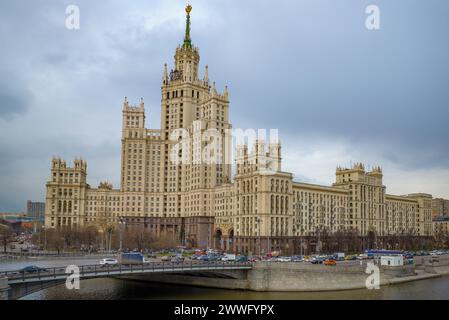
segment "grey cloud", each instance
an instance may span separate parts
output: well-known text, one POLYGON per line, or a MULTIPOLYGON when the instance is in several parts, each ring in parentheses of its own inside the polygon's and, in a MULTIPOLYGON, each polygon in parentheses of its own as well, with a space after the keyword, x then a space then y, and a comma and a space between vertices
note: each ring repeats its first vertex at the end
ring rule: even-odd
MULTIPOLYGON (((201 51, 201 66, 209 65, 211 79, 217 82, 218 89, 229 84, 231 100, 231 120, 235 128, 278 128, 286 148, 297 148, 296 136, 304 136, 301 147, 307 149, 317 140, 344 142, 356 154, 398 164, 404 169, 417 170, 441 168, 447 170, 449 161, 448 127, 449 83, 449 44, 446 40, 449 23, 445 15, 449 8, 446 0, 399 0, 395 1, 375 0, 381 9, 381 31, 371 33, 364 28, 365 8, 372 0, 334 1, 330 0, 272 1, 218 1, 194 0, 192 18, 192 39, 201 51)), ((184 24, 183 2, 175 1, 76 1, 81 10, 81 30, 72 33, 64 28, 65 6, 73 2, 45 0, 39 1, 0 2, 0 36, 2 43, 0 54, 0 151, 0 210, 21 210, 27 198, 43 199, 51 156, 60 155, 70 162, 74 156, 83 156, 89 163, 89 182, 93 185, 106 178, 118 185, 120 146, 121 106, 124 95, 136 103, 141 96, 145 98, 147 113, 147 126, 159 127, 160 85, 164 62, 172 66, 175 47, 182 41, 184 24), (27 185, 27 176, 34 182, 27 185)), ((306 172, 295 172, 300 179, 314 181, 306 172)))
POLYGON ((8 120, 11 117, 15 115, 19 115, 24 113, 28 110, 29 106, 30 97, 30 93, 23 91, 18 90, 9 86, 4 83, 0 83, 0 119, 8 120))

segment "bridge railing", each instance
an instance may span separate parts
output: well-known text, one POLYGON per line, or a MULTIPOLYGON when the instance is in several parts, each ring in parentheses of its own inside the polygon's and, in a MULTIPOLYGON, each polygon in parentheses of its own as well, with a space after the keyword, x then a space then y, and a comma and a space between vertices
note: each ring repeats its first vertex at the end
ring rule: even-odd
MULTIPOLYGON (((80 277, 92 277, 100 275, 104 276, 135 273, 156 272, 168 272, 204 270, 216 270, 244 268, 248 268, 252 267, 252 263, 248 262, 240 262, 218 261, 206 262, 191 261, 187 262, 147 262, 140 264, 131 264, 127 265, 123 264, 111 265, 79 265, 80 277)), ((20 281, 25 282, 33 280, 44 280, 59 279, 64 276, 68 276, 67 270, 67 266, 62 267, 40 268, 27 273, 24 269, 0 272, 0 276, 6 276, 11 281, 20 281)))
POLYGON ((110 252, 90 252, 92 253, 86 252, 52 252, 44 251, 32 250, 30 251, 14 251, 0 252, 0 257, 5 258, 14 258, 37 257, 63 258, 78 257, 90 257, 103 256, 106 254, 110 256, 116 256, 118 253, 110 252))

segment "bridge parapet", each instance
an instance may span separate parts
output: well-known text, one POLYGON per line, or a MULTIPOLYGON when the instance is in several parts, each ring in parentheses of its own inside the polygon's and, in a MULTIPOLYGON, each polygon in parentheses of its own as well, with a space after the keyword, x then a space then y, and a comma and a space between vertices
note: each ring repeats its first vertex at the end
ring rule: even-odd
POLYGON ((8 282, 8 278, 4 277, 0 277, 0 300, 8 300, 8 292, 10 288, 9 287, 8 282))
MULTIPOLYGON (((112 266, 108 265, 104 266, 96 265, 83 265, 79 267, 79 275, 80 279, 99 278, 104 277, 159 273, 177 273, 200 272, 223 272, 235 270, 248 270, 252 268, 252 264, 247 262, 224 262, 220 261, 208 262, 203 262, 192 261, 188 262, 159 262, 145 263, 133 265, 116 265, 112 266)), ((69 275, 66 267, 40 268, 32 272, 25 272, 24 270, 0 271, 0 277, 5 277, 6 298, 13 300, 54 285, 65 281, 69 275)))

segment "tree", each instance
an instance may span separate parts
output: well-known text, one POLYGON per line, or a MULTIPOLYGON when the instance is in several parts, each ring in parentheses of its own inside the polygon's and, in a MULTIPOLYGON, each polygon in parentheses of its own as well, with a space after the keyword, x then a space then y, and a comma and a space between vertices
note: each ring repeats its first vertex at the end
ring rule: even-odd
POLYGON ((1 224, 0 227, 0 241, 1 241, 3 245, 3 250, 5 254, 7 250, 7 245, 8 243, 12 238, 14 234, 13 230, 8 226, 6 225, 1 224))
POLYGON ((49 229, 47 232, 47 243, 50 248, 57 251, 58 255, 59 255, 64 246, 65 240, 60 231, 53 229, 49 229))

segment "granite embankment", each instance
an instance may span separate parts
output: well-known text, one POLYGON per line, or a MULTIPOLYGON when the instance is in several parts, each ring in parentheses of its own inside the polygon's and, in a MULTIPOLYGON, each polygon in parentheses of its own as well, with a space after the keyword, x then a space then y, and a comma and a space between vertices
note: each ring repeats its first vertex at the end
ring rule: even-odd
MULTIPOLYGON (((366 260, 362 265, 358 263, 342 263, 336 266, 313 265, 308 263, 286 263, 256 262, 252 270, 246 270, 219 272, 212 272, 189 274, 172 274, 136 276, 129 276, 124 278, 136 280, 216 288, 240 290, 265 291, 298 291, 333 291, 359 289, 366 288, 366 282, 368 278, 366 260)), ((438 277, 449 274, 449 257, 443 257, 436 261, 431 262, 429 258, 423 259, 418 258, 415 265, 392 268, 380 267, 380 285, 383 286, 438 277)))

